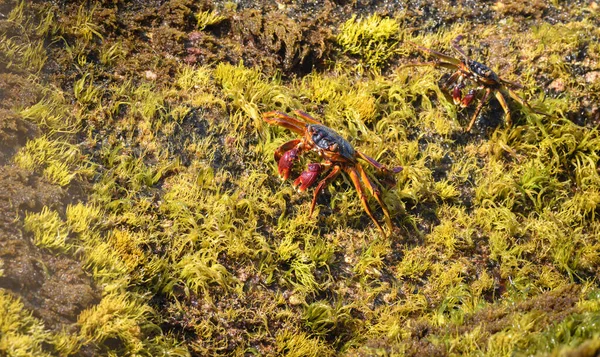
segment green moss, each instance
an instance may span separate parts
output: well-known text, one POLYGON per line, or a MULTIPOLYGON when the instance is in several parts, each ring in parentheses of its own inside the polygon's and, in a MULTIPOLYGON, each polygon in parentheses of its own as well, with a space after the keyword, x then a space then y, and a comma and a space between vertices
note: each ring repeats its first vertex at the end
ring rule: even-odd
POLYGON ((78 323, 81 327, 80 331, 80 335, 84 343, 92 343, 99 344, 109 339, 114 339, 122 344, 122 352, 130 354, 136 354, 144 351, 144 334, 156 328, 148 321, 154 311, 148 306, 138 302, 134 299, 124 294, 111 294, 105 296, 99 304, 89 309, 83 311, 78 318, 78 323))
MULTIPOLYGON (((54 352, 68 356, 91 350, 108 355, 338 355, 466 355, 559 354, 595 346, 598 303, 594 296, 600 257, 598 214, 600 176, 597 167, 600 144, 593 120, 596 85, 578 73, 591 72, 599 54, 591 21, 560 20, 556 25, 523 22, 507 18, 490 27, 465 20, 452 27, 442 25, 468 10, 461 5, 441 8, 434 2, 435 22, 402 12, 390 18, 366 13, 340 24, 337 10, 310 10, 295 4, 280 4, 281 10, 239 10, 226 3, 227 23, 219 10, 202 11, 190 3, 172 0, 150 13, 143 7, 133 17, 128 7, 89 8, 72 5, 32 18, 24 1, 16 7, 9 20, 23 25, 22 31, 58 39, 47 53, 18 34, 4 43, 2 55, 11 70, 28 58, 35 73, 47 55, 62 74, 46 73, 53 87, 40 80, 39 103, 15 111, 39 127, 43 134, 25 144, 11 161, 71 193, 80 187, 85 193, 66 203, 65 219, 51 209, 25 213, 24 225, 40 246, 78 258, 105 293, 99 305, 86 309, 72 328, 39 337, 54 352), (261 113, 273 110, 288 112, 304 109, 348 139, 355 148, 390 166, 403 165, 396 187, 382 190, 395 227, 389 238, 381 239, 360 204, 351 182, 343 175, 320 194, 312 218, 308 214, 313 193, 295 193, 290 182, 278 182, 274 149, 298 135, 265 125, 261 113), (410 62, 430 58, 403 39, 455 56, 450 43, 458 34, 468 34, 462 45, 471 57, 492 67, 501 77, 526 85, 517 93, 536 107, 562 118, 542 117, 511 102, 514 122, 510 129, 502 125, 503 110, 493 98, 485 105, 474 133, 462 132, 474 108, 457 108, 437 85, 448 71, 430 66, 402 67, 410 62), (323 19, 338 31, 339 53, 319 52, 334 40, 318 25, 323 19), (240 36, 236 29, 246 25, 252 34, 231 49, 226 36, 240 36), (196 43, 182 34, 198 28, 211 41, 196 43), (277 62, 258 61, 246 51, 277 57, 277 62), (315 60, 324 59, 306 76, 304 59, 315 60), (560 79, 566 89, 555 93, 546 82, 560 79), (121 37, 116 30, 144 35, 144 41, 121 37), (281 73, 274 77, 268 64, 279 62, 281 73), (211 66, 213 58, 234 58, 236 65, 223 61, 211 66), (199 49, 205 52, 194 61, 185 56, 199 49), (142 76, 149 68, 158 75, 155 80, 142 76), (161 33, 179 34, 171 40, 161 33), (164 21, 155 22, 156 10, 164 21), (216 23, 219 31, 206 30, 216 23)), ((308 162, 322 162, 320 157, 307 152, 294 168, 294 175, 308 162)))
POLYGON ((48 181, 62 186, 66 186, 74 179, 78 177, 84 177, 92 173, 93 167, 88 162, 84 161, 78 148, 71 144, 57 140, 53 140, 46 136, 42 136, 27 143, 25 147, 18 152, 13 159, 15 163, 25 170, 43 170, 42 174, 48 181))
POLYGON ((212 25, 217 24, 227 18, 226 16, 219 15, 216 11, 205 11, 197 13, 195 16, 197 20, 197 29, 201 31, 205 29, 208 26, 212 25))
POLYGON ((28 213, 25 218, 24 223, 25 230, 31 232, 34 237, 34 242, 38 247, 64 252, 73 248, 73 246, 70 242, 68 229, 65 224, 61 219, 57 211, 51 211, 48 207, 44 207, 40 213, 28 213))
POLYGON ((357 19, 357 15, 354 15, 340 27, 337 41, 345 52, 362 57, 366 67, 376 69, 387 61, 394 54, 394 49, 402 35, 399 22, 395 19, 391 18, 383 18, 377 15, 373 15, 365 18, 357 19))
POLYGON ((290 357, 311 356, 330 356, 334 355, 334 351, 321 341, 317 339, 308 337, 306 334, 300 331, 289 332, 285 331, 276 336, 277 342, 277 347, 276 354, 285 355, 290 357))
POLYGON ((175 268, 186 287, 195 293, 200 293, 206 296, 210 284, 216 284, 223 288, 227 288, 234 284, 235 282, 231 275, 224 266, 216 262, 214 257, 206 256, 205 252, 198 252, 194 254, 189 254, 182 257, 174 268, 175 268))
POLYGON ((95 23, 94 12, 96 11, 96 7, 89 8, 81 4, 77 10, 77 13, 72 23, 61 25, 61 32, 67 34, 72 35, 82 40, 87 43, 91 41, 95 38, 102 40, 103 36, 100 32, 100 26, 95 23))
POLYGON ((5 290, 0 290, 0 351, 8 356, 29 356, 33 355, 42 356, 51 356, 44 349, 44 344, 50 340, 50 333, 44 329, 43 323, 34 317, 26 310, 21 302, 10 295, 5 290))

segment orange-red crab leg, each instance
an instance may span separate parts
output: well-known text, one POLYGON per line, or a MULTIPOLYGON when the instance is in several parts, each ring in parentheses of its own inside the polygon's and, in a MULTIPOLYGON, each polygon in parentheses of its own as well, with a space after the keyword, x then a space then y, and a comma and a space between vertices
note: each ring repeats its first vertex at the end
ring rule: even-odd
POLYGON ((495 94, 496 97, 503 109, 505 113, 505 119, 506 127, 510 127, 512 124, 511 115, 511 111, 507 102, 505 98, 501 92, 497 91, 495 94))
POLYGON ((278 125, 287 128, 300 135, 304 135, 306 124, 302 122, 295 118, 289 116, 281 112, 276 111, 272 111, 263 114, 263 119, 268 123, 274 125, 278 125))
POLYGON ((300 110, 295 110, 294 113, 308 122, 312 123, 313 124, 317 124, 322 125, 322 123, 315 119, 307 113, 300 110))
POLYGON ((391 233, 393 228, 391 221, 391 217, 390 217, 388 209, 386 205, 383 201, 381 197, 381 192, 373 183, 369 178, 364 170, 361 165, 356 165, 357 169, 360 174, 361 179, 364 184, 380 205, 383 211, 385 218, 386 223, 391 233))
POLYGON ((322 190, 338 176, 341 171, 341 169, 339 165, 335 165, 329 173, 324 179, 320 181, 316 188, 314 192, 309 214, 309 217, 312 216, 313 211, 316 204, 317 197, 322 190))
POLYGON ((454 66, 453 69, 457 69, 459 64, 462 62, 459 59, 449 56, 437 51, 421 46, 409 41, 406 41, 410 44, 418 48, 423 51, 428 53, 446 62, 443 62, 435 61, 441 63, 449 64, 454 66))
POLYGON ((387 235, 379 223, 374 217, 372 212, 368 204, 368 201, 360 182, 359 174, 355 168, 351 166, 346 166, 345 170, 350 177, 356 189, 362 204, 365 210, 369 216, 373 221, 380 231, 382 232, 383 236, 387 236, 387 235))
POLYGON ((294 139, 285 143, 276 149, 274 155, 276 161, 279 161, 282 156, 288 151, 299 146, 299 145, 302 141, 302 139, 294 139))
POLYGON ((367 155, 359 151, 356 151, 360 158, 361 158, 377 169, 384 173, 391 173, 396 174, 402 171, 404 167, 398 166, 399 167, 394 167, 390 170, 384 165, 367 155))
POLYGON ((550 117, 553 115, 537 110, 529 105, 526 101, 518 96, 514 91, 509 88, 505 88, 506 92, 508 92, 509 96, 519 103, 523 106, 525 106, 534 113, 550 117))
POLYGON ((491 88, 487 88, 485 93, 478 105, 466 130, 468 132, 470 131, 477 118, 477 117, 483 106, 487 101, 492 91, 492 89, 491 88))
POLYGON ((446 91, 450 91, 451 86, 453 88, 460 87, 460 83, 457 83, 458 80, 462 73, 461 71, 456 71, 442 84, 441 89, 446 91))
POLYGON ((522 85, 518 83, 505 80, 501 78, 500 77, 500 82, 502 82, 502 84, 506 86, 507 90, 509 88, 521 89, 524 88, 523 85, 522 85))
POLYGON ((459 35, 454 39, 453 39, 451 43, 453 48, 461 55, 466 59, 469 59, 469 57, 468 57, 460 46, 459 43, 462 39, 463 37, 463 35, 459 35))
POLYGON ((452 70, 457 70, 459 67, 453 64, 448 62, 438 61, 431 61, 429 62, 422 62, 410 63, 402 66, 402 68, 407 67, 426 66, 441 67, 446 68, 452 70))

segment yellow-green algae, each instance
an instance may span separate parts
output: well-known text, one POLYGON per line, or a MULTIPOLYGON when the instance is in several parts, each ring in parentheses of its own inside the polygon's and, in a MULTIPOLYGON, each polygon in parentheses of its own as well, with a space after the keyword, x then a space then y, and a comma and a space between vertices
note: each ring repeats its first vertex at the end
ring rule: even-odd
MULTIPOLYGON (((9 17, 27 33, 37 31, 66 44, 50 54, 75 74, 64 79, 63 87, 38 80, 46 92, 37 105, 19 109, 22 117, 34 122, 45 132, 20 149, 11 162, 58 186, 91 183, 86 201, 68 204, 64 212, 48 207, 26 213, 21 222, 39 248, 80 258, 103 290, 101 302, 82 311, 72 329, 52 331, 30 315, 8 290, 0 289, 0 352, 10 355, 45 354, 72 355, 87 349, 99 355, 285 355, 294 356, 363 355, 533 355, 577 353, 592 356, 600 347, 600 243, 598 154, 600 147, 597 123, 578 126, 566 117, 597 99, 598 81, 590 83, 564 63, 564 55, 585 48, 589 68, 597 68, 599 30, 590 18, 553 25, 542 23, 524 32, 510 18, 494 27, 465 23, 433 32, 402 28, 407 15, 354 17, 340 24, 335 40, 343 52, 329 68, 292 79, 273 76, 240 63, 193 65, 174 60, 169 77, 155 82, 140 56, 138 72, 119 74, 114 70, 131 57, 118 55, 131 45, 108 45, 109 32, 92 15, 100 9, 79 6, 70 26, 52 27, 52 16, 40 16, 40 25, 26 20, 24 2, 19 2, 9 17), (340 178, 327 188, 312 218, 308 217, 311 195, 296 193, 289 182, 278 182, 272 151, 295 134, 265 125, 261 113, 272 110, 302 109, 350 139, 356 148, 388 165, 404 165, 397 187, 382 192, 397 227, 390 238, 383 238, 366 215, 348 178, 340 178), (502 109, 490 102, 481 117, 498 119, 495 126, 480 125, 474 135, 462 134, 470 109, 459 110, 445 99, 437 85, 443 70, 430 67, 408 68, 400 66, 423 58, 404 39, 451 54, 450 41, 460 33, 472 33, 470 45, 488 44, 487 58, 474 52, 473 57, 490 64, 503 78, 519 82, 528 88, 519 92, 533 105, 554 115, 548 118, 520 109, 512 128, 504 127, 502 109), (543 94, 541 77, 561 82, 566 89, 548 99, 543 94), (103 50, 99 61, 93 61, 92 51, 103 50)), ((33 63, 28 69, 35 77, 46 58, 39 43, 4 43, 2 57, 11 69, 14 63, 33 63)), ((189 20, 198 31, 222 21, 216 10, 199 10, 189 20)), ((44 7, 41 14, 59 10, 44 7)))

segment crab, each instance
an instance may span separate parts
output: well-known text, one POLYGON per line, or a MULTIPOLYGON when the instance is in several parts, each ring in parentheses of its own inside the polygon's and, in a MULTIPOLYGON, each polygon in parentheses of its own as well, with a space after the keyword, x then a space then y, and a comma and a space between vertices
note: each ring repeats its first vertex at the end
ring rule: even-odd
POLYGON ((296 109, 295 113, 301 120, 277 111, 266 112, 262 118, 268 123, 286 128, 301 136, 285 143, 276 149, 274 156, 278 164, 278 174, 284 180, 288 180, 294 164, 301 155, 311 151, 315 152, 324 160, 320 163, 309 163, 306 168, 295 180, 293 184, 298 191, 303 192, 317 182, 321 174, 327 174, 316 186, 310 208, 309 217, 312 216, 318 195, 329 184, 343 171, 348 175, 357 191, 362 204, 366 212, 385 237, 387 235, 380 223, 376 220, 368 203, 368 198, 363 187, 374 197, 381 207, 384 215, 386 224, 391 233, 393 229, 388 209, 382 198, 381 192, 376 183, 382 184, 378 180, 370 179, 359 161, 359 158, 374 167, 383 178, 382 182, 389 186, 395 185, 394 175, 401 171, 402 167, 388 168, 374 159, 357 150, 345 139, 332 129, 324 125, 306 113, 296 109))
POLYGON ((508 128, 512 125, 510 108, 506 100, 507 95, 517 102, 522 106, 526 106, 529 110, 535 113, 548 116, 548 114, 534 109, 523 99, 514 92, 515 89, 523 89, 522 85, 502 79, 492 70, 487 66, 468 57, 459 45, 463 36, 459 35, 452 42, 452 46, 460 55, 462 59, 452 57, 428 48, 423 47, 411 42, 410 44, 436 57, 435 61, 409 64, 408 66, 433 65, 435 67, 441 67, 450 69, 455 71, 441 86, 442 90, 451 94, 454 104, 459 105, 463 108, 469 106, 477 96, 480 91, 485 90, 483 96, 480 100, 471 119, 466 131, 469 132, 474 124, 483 106, 488 100, 493 93, 505 112, 505 121, 508 128), (469 90, 463 97, 463 90, 469 82, 474 83, 477 87, 469 90))

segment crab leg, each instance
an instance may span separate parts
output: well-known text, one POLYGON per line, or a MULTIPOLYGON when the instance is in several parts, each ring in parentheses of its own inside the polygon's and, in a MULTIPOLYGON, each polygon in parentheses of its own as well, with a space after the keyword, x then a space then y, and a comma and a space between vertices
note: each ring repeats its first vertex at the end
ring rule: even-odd
POLYGON ((401 166, 395 167, 390 170, 384 165, 380 163, 374 159, 363 153, 359 151, 357 151, 358 156, 379 170, 385 173, 393 173, 395 174, 400 172, 404 169, 401 166))
POLYGON ((473 100, 476 96, 476 90, 472 89, 459 101, 461 102, 457 103, 463 108, 468 107, 469 105, 473 100))
POLYGON ((357 171, 354 167, 349 166, 344 169, 350 177, 356 189, 362 204, 365 210, 369 216, 384 236, 388 236, 387 235, 379 223, 374 217, 372 212, 368 204, 368 200, 360 183, 359 175, 357 171))
POLYGON ((279 161, 280 159, 285 153, 286 152, 299 146, 299 145, 302 141, 302 139, 293 139, 283 144, 275 150, 274 156, 276 161, 279 161))
POLYGON ((529 105, 526 101, 521 98, 513 91, 509 88, 506 88, 506 90, 511 98, 512 98, 523 106, 525 106, 530 110, 535 113, 541 115, 552 117, 552 115, 535 109, 529 105))
POLYGON ((383 211, 385 218, 386 223, 391 233, 392 229, 393 231, 391 220, 388 209, 386 205, 383 201, 381 197, 381 192, 373 183, 369 178, 364 170, 361 165, 356 165, 357 168, 360 175, 362 181, 366 187, 375 198, 380 205, 383 211))
POLYGON ((462 40, 463 36, 464 35, 459 35, 450 43, 452 43, 452 47, 461 55, 466 59, 470 58, 464 53, 463 49, 459 46, 459 42, 462 40))
POLYGON ((441 62, 443 63, 447 63, 455 66, 454 69, 456 69, 461 62, 460 60, 428 48, 424 47, 421 46, 409 41, 406 41, 410 44, 420 49, 421 50, 431 54, 432 55, 446 62, 441 62))
POLYGON ((506 127, 510 127, 512 124, 511 115, 511 111, 505 98, 501 92, 497 91, 495 94, 496 97, 503 109, 506 115, 505 117, 506 127))
POLYGON ((478 105, 470 122, 466 130, 468 132, 470 131, 477 117, 483 106, 487 101, 492 91, 492 89, 491 88, 487 88, 485 93, 483 97, 478 105))
POLYGON ((505 85, 507 89, 510 87, 518 89, 522 89, 524 87, 521 84, 505 80, 500 78, 500 81, 505 85))
POLYGON ((403 68, 405 67, 426 66, 430 66, 448 68, 446 69, 454 70, 458 69, 458 67, 452 63, 448 62, 446 62, 435 60, 437 61, 423 62, 419 62, 407 64, 402 66, 403 68))
POLYGON ((315 119, 307 113, 300 110, 295 110, 294 113, 308 122, 312 123, 313 124, 317 124, 322 125, 322 123, 315 119))
POLYGON ((306 124, 298 120, 283 113, 276 111, 271 111, 263 114, 263 119, 268 123, 274 125, 278 125, 287 128, 300 135, 303 135, 305 130, 306 124))
POLYGON ((341 171, 341 169, 339 165, 335 165, 329 173, 324 179, 320 181, 315 190, 313 196, 313 201, 312 199, 309 215, 309 217, 312 216, 316 202, 317 197, 322 190, 331 182, 338 176, 341 171))

